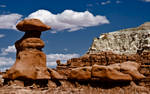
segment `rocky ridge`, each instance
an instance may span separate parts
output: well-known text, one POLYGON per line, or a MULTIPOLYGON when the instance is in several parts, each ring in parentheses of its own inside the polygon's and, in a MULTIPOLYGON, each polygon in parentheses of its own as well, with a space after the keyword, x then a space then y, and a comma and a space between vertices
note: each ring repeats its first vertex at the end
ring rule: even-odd
MULTIPOLYGON (((106 67, 111 66, 117 64, 121 64, 127 62, 135 62, 140 66, 138 70, 146 77, 140 81, 144 84, 142 85, 150 86, 150 69, 149 71, 150 65, 150 23, 148 22, 136 28, 122 30, 108 33, 102 34, 99 38, 95 38, 92 45, 89 50, 86 54, 78 58, 73 58, 69 60, 68 60, 66 64, 62 64, 58 63, 57 70, 59 72, 62 74, 66 75, 69 74, 71 69, 76 68, 83 67, 83 69, 87 67, 93 66, 97 65, 100 66, 104 66, 106 67)), ((123 72, 123 70, 119 70, 122 72, 123 72)), ((101 69, 100 69, 101 71, 103 70, 101 69)))
POLYGON ((103 51, 111 51, 118 54, 135 54, 139 51, 148 50, 149 52, 150 44, 150 22, 147 22, 136 28, 131 28, 118 31, 102 34, 101 34, 99 38, 94 38, 92 45, 89 49, 88 53, 97 53, 103 51))

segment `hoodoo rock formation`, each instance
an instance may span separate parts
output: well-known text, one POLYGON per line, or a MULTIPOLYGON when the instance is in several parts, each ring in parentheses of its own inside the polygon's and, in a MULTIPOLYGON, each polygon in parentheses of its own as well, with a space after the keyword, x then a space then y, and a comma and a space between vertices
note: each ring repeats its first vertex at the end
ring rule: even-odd
POLYGON ((41 32, 44 31, 49 30, 50 28, 50 27, 42 23, 40 20, 36 19, 25 19, 17 24, 17 29, 22 31, 26 33, 24 35, 20 40, 16 41, 15 46, 17 50, 16 58, 16 62, 15 63, 3 76, 3 78, 8 79, 16 79, 20 78, 27 79, 34 79, 32 80, 39 79, 50 79, 50 75, 47 69, 46 64, 46 56, 42 51, 43 46, 44 48, 44 43, 40 38, 41 32))

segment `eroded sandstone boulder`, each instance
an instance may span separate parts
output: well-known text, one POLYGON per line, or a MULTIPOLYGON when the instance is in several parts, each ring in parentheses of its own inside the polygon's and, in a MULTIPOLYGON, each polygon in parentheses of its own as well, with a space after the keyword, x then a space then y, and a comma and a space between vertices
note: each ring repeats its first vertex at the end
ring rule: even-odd
POLYGON ((93 65, 92 68, 92 77, 100 78, 104 78, 102 79, 107 78, 105 79, 120 81, 118 80, 126 81, 130 81, 134 79, 143 79, 145 76, 139 73, 138 68, 139 68, 139 64, 138 64, 135 62, 126 62, 122 63, 114 64, 106 66, 102 65, 93 65))
POLYGON ((20 39, 21 40, 16 41, 15 46, 17 50, 16 58, 16 62, 15 63, 3 76, 3 78, 12 79, 19 79, 17 78, 26 79, 34 79, 32 80, 41 79, 50 79, 50 74, 46 66, 46 56, 42 51, 43 46, 44 48, 44 43, 40 38, 41 32, 50 29, 50 27, 44 24, 39 20, 35 19, 25 19, 17 24, 17 29, 25 32, 24 36, 20 39))
POLYGON ((112 68, 113 67, 105 66, 97 65, 93 65, 92 70, 92 77, 100 78, 105 79, 112 80, 121 81, 119 80, 126 81, 131 81, 132 79, 132 78, 129 74, 125 74, 117 70, 112 68))
POLYGON ((77 68, 73 68, 70 73, 68 78, 71 79, 84 80, 92 79, 91 78, 91 71, 92 67, 81 67, 77 68))
POLYGON ((143 79, 145 76, 140 73, 138 69, 140 68, 140 64, 133 62, 130 61, 122 63, 118 66, 120 66, 120 70, 124 73, 131 75, 133 78, 134 79, 143 79))

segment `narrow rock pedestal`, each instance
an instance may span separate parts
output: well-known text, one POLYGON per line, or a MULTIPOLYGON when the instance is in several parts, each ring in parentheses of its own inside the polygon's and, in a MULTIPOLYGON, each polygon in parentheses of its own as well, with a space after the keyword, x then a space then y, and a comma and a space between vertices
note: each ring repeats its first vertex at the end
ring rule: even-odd
POLYGON ((40 20, 36 19, 25 19, 17 24, 17 26, 16 26, 18 30, 25 32, 24 36, 20 39, 21 40, 16 41, 15 46, 17 50, 16 58, 16 62, 15 63, 3 76, 4 79, 30 79, 34 80, 45 79, 50 79, 50 75, 46 66, 46 56, 42 51, 43 46, 44 48, 44 43, 40 38, 41 32, 44 31, 49 30, 50 28, 50 27, 42 23, 40 20))

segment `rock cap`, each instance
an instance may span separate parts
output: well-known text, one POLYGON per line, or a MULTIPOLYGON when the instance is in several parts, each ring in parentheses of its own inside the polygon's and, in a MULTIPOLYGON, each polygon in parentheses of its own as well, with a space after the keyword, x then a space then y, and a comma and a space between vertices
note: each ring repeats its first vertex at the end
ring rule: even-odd
POLYGON ((17 29, 24 32, 34 31, 38 31, 42 32, 43 31, 49 30, 52 28, 50 26, 46 25, 43 23, 38 19, 25 19, 21 21, 16 25, 16 27, 17 29))

